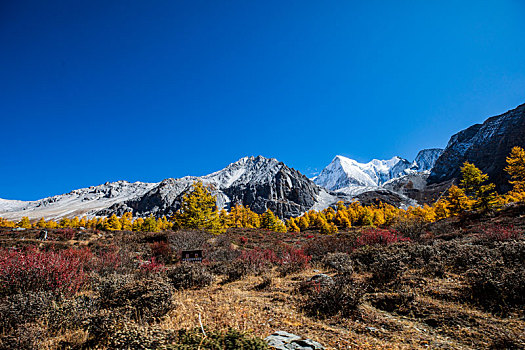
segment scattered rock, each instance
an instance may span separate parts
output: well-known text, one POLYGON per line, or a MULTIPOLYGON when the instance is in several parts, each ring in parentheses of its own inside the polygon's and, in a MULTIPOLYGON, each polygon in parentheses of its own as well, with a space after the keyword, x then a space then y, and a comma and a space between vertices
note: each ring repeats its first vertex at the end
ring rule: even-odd
POLYGON ((277 350, 307 350, 326 349, 321 344, 312 340, 303 338, 294 334, 283 331, 278 331, 264 339, 269 346, 277 350))

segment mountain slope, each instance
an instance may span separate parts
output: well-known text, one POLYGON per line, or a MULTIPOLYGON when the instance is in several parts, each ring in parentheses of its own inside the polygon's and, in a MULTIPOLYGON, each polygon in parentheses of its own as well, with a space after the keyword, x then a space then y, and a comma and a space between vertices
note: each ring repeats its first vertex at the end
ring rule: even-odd
POLYGON ((217 196, 217 203, 220 208, 228 208, 233 205, 238 204, 246 205, 256 212, 261 213, 268 209, 272 210, 281 217, 287 217, 299 215, 303 212, 308 210, 316 203, 320 193, 324 191, 299 172, 274 159, 259 157, 245 157, 217 172, 201 177, 186 177, 179 179, 166 179, 140 197, 119 203, 98 212, 97 215, 107 215, 111 213, 121 214, 127 211, 132 211, 137 216, 157 215, 172 215, 180 206, 183 194, 189 190, 194 181, 200 181, 211 186, 213 194, 217 196))
POLYGON ((31 219, 37 219, 41 217, 48 219, 77 216, 91 213, 101 209, 106 208, 116 203, 140 196, 154 187, 156 183, 144 183, 140 182, 130 183, 126 181, 119 181, 86 188, 78 189, 62 195, 58 195, 35 201, 22 201, 0 200, 0 216, 9 219, 19 219, 23 216, 27 216, 31 219))
POLYGON ((299 172, 274 159, 259 157, 245 157, 221 170, 202 177, 189 176, 178 179, 169 178, 157 183, 132 183, 121 181, 75 190, 69 193, 29 202, 5 200, 0 200, 0 216, 14 220, 26 216, 33 220, 42 217, 49 219, 86 215, 91 216, 103 216, 115 213, 119 215, 131 210, 135 216, 159 215, 170 215, 180 207, 182 197, 191 187, 194 181, 201 181, 209 186, 217 199, 218 208, 227 208, 236 204, 245 204, 260 214, 269 208, 281 217, 297 216, 316 205, 324 208, 337 202, 338 198, 315 184, 299 172))
POLYGON ((445 150, 436 163, 428 179, 429 184, 439 183, 460 177, 460 168, 466 160, 473 163, 484 172, 488 174, 491 181, 495 183, 500 191, 509 190, 508 177, 504 170, 506 163, 506 158, 514 146, 525 147, 525 103, 501 115, 489 118, 482 124, 476 124, 452 136, 445 150))

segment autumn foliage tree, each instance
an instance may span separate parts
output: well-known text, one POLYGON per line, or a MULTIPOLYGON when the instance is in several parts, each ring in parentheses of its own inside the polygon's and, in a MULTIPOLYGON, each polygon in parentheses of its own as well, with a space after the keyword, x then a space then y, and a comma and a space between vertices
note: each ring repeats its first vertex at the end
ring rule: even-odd
POLYGON ((179 226, 184 228, 206 230, 215 233, 220 233, 224 230, 220 223, 219 215, 215 196, 212 195, 207 187, 201 182, 194 182, 193 185, 192 190, 185 194, 183 198, 180 211, 173 216, 172 219, 179 226))
POLYGON ((497 194, 495 191, 495 185, 492 183, 487 183, 489 178, 487 174, 485 174, 473 164, 466 161, 461 169, 462 179, 460 183, 462 188, 467 196, 472 200, 473 208, 478 210, 485 211, 494 207, 498 201, 497 194))
POLYGON ((507 164, 505 171, 510 175, 512 179, 510 182, 513 186, 513 188, 509 195, 511 199, 519 201, 525 199, 525 151, 523 148, 515 146, 517 147, 512 148, 510 155, 506 158, 507 164))

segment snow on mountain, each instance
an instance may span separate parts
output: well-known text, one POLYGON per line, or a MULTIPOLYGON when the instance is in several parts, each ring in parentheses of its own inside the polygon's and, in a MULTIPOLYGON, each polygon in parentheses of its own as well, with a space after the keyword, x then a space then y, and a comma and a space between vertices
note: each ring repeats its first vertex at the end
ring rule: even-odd
POLYGON ((17 220, 26 215, 32 220, 42 217, 53 219, 85 215, 90 216, 101 216, 115 213, 119 215, 130 210, 137 216, 158 215, 168 215, 179 209, 183 194, 191 189, 193 182, 200 181, 210 186, 212 192, 217 198, 218 208, 227 208, 236 204, 247 205, 260 214, 268 208, 283 217, 299 215, 314 206, 319 198, 333 198, 326 206, 333 204, 338 201, 295 169, 290 168, 275 159, 259 156, 257 157, 245 157, 221 170, 201 177, 189 176, 178 179, 169 178, 157 183, 132 183, 121 181, 75 190, 69 193, 27 202, 0 199, 0 216, 13 220, 17 220))
POLYGON ((319 185, 330 190, 337 190, 351 186, 380 186, 387 181, 391 179, 402 175, 406 169, 410 168, 413 164, 399 157, 394 157, 388 160, 379 160, 375 159, 367 163, 360 163, 354 160, 338 155, 332 161, 315 179, 314 182, 319 185))
POLYGON ((438 158, 440 157, 444 150, 437 148, 431 149, 425 149, 420 151, 417 155, 414 161, 414 166, 411 168, 417 169, 417 171, 430 171, 434 166, 438 158))
POLYGON ((121 214, 127 211, 131 211, 136 215, 143 216, 152 215, 170 215, 177 210, 180 206, 184 193, 191 188, 192 183, 197 180, 211 186, 212 192, 217 198, 217 204, 219 208, 228 208, 237 204, 247 205, 257 213, 262 213, 268 208, 281 217, 296 216, 309 209, 315 204, 321 189, 305 176, 275 159, 259 156, 257 157, 245 157, 221 170, 203 177, 187 177, 180 179, 167 179, 139 198, 117 203, 110 207, 97 212, 98 215, 121 214))
POLYGON ((115 203, 133 198, 144 194, 156 185, 155 183, 144 183, 140 182, 130 183, 126 181, 119 181, 75 190, 63 195, 58 195, 34 201, 22 201, 0 200, 0 216, 9 219, 19 219, 23 216, 27 216, 31 219, 37 219, 41 217, 48 219, 55 219, 63 217, 68 217, 84 215, 110 206, 115 203))
POLYGON ((381 187, 386 183, 392 180, 415 172, 428 171, 432 168, 443 151, 440 149, 426 149, 419 152, 415 160, 411 163, 405 159, 396 156, 388 160, 380 160, 374 159, 367 163, 360 163, 354 160, 338 155, 332 161, 319 175, 312 179, 318 185, 333 191, 349 188, 344 191, 359 194, 371 189, 381 187))
POLYGON ((120 215, 131 210, 135 216, 162 215, 170 215, 179 209, 183 196, 196 180, 210 186, 212 194, 216 196, 218 207, 227 209, 236 204, 246 205, 256 212, 261 213, 268 208, 281 217, 297 216, 310 209, 322 209, 335 204, 339 199, 348 202, 368 191, 378 193, 378 186, 403 172, 410 166, 409 162, 398 157, 387 160, 374 160, 365 164, 340 156, 335 157, 333 162, 315 179, 315 183, 296 170, 275 159, 259 157, 244 157, 221 170, 201 177, 189 176, 177 179, 169 178, 157 183, 150 183, 119 181, 80 189, 64 194, 33 201, 20 201, 0 199, 0 216, 7 219, 16 220, 26 216, 33 220, 43 217, 47 219, 59 219, 63 217, 84 216, 108 216, 114 213, 120 215))

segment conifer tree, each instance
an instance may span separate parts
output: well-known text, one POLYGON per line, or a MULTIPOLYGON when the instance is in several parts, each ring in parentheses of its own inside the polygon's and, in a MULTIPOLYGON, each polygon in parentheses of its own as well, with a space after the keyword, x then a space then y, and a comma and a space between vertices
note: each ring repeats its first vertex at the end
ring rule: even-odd
POLYGON ((44 218, 42 216, 36 224, 35 227, 40 228, 45 228, 46 226, 46 222, 44 218))
POLYGON ((59 223, 59 227, 62 228, 70 228, 71 226, 71 220, 68 218, 62 218, 59 223))
POLYGON ((472 202, 466 195, 464 191, 460 188, 454 185, 449 188, 447 198, 447 207, 452 215, 457 215, 462 213, 471 208, 472 202))
POLYGON ((462 176, 461 185, 466 195, 473 200, 473 208, 479 210, 485 211, 488 210, 496 205, 498 201, 497 195, 495 191, 495 185, 492 183, 485 184, 488 180, 488 175, 484 173, 473 164, 466 161, 461 169, 462 176))
POLYGON ((25 229, 31 228, 31 224, 28 217, 22 217, 22 218, 17 224, 18 227, 23 228, 27 228, 25 229))
POLYGON ((506 157, 507 165, 504 170, 511 176, 512 180, 510 182, 513 186, 512 192, 515 194, 520 194, 525 192, 525 150, 522 148, 517 146, 512 148, 511 152, 507 158, 506 157))
POLYGON ((144 223, 144 219, 142 218, 138 218, 133 221, 132 228, 133 231, 143 231, 142 228, 142 227, 144 223))
POLYGON ((159 230, 158 224, 157 221, 153 215, 151 215, 145 219, 144 220, 144 221, 141 228, 143 232, 158 232, 159 230))
POLYGON ((132 231, 132 218, 133 220, 132 212, 127 212, 123 214, 120 219, 121 225, 121 230, 126 231, 132 231))
POLYGON ((210 192, 207 187, 204 186, 202 182, 194 182, 192 190, 184 195, 183 198, 180 211, 175 219, 179 222, 182 227, 193 229, 200 229, 209 231, 213 233, 220 233, 224 231, 220 224, 218 209, 216 203, 216 198, 210 192))
POLYGON ((118 217, 114 214, 112 214, 110 218, 105 222, 105 229, 113 231, 114 230, 121 230, 122 226, 121 222, 118 217))
POLYGON ((0 217, 0 227, 5 227, 12 228, 16 226, 17 225, 13 222, 4 218, 0 217))
POLYGON ((294 218, 290 218, 287 222, 287 231, 290 232, 300 232, 300 229, 295 222, 294 218))
POLYGON ((306 231, 309 227, 309 222, 307 217, 303 215, 299 219, 298 225, 300 229, 301 233, 302 232, 306 231))

